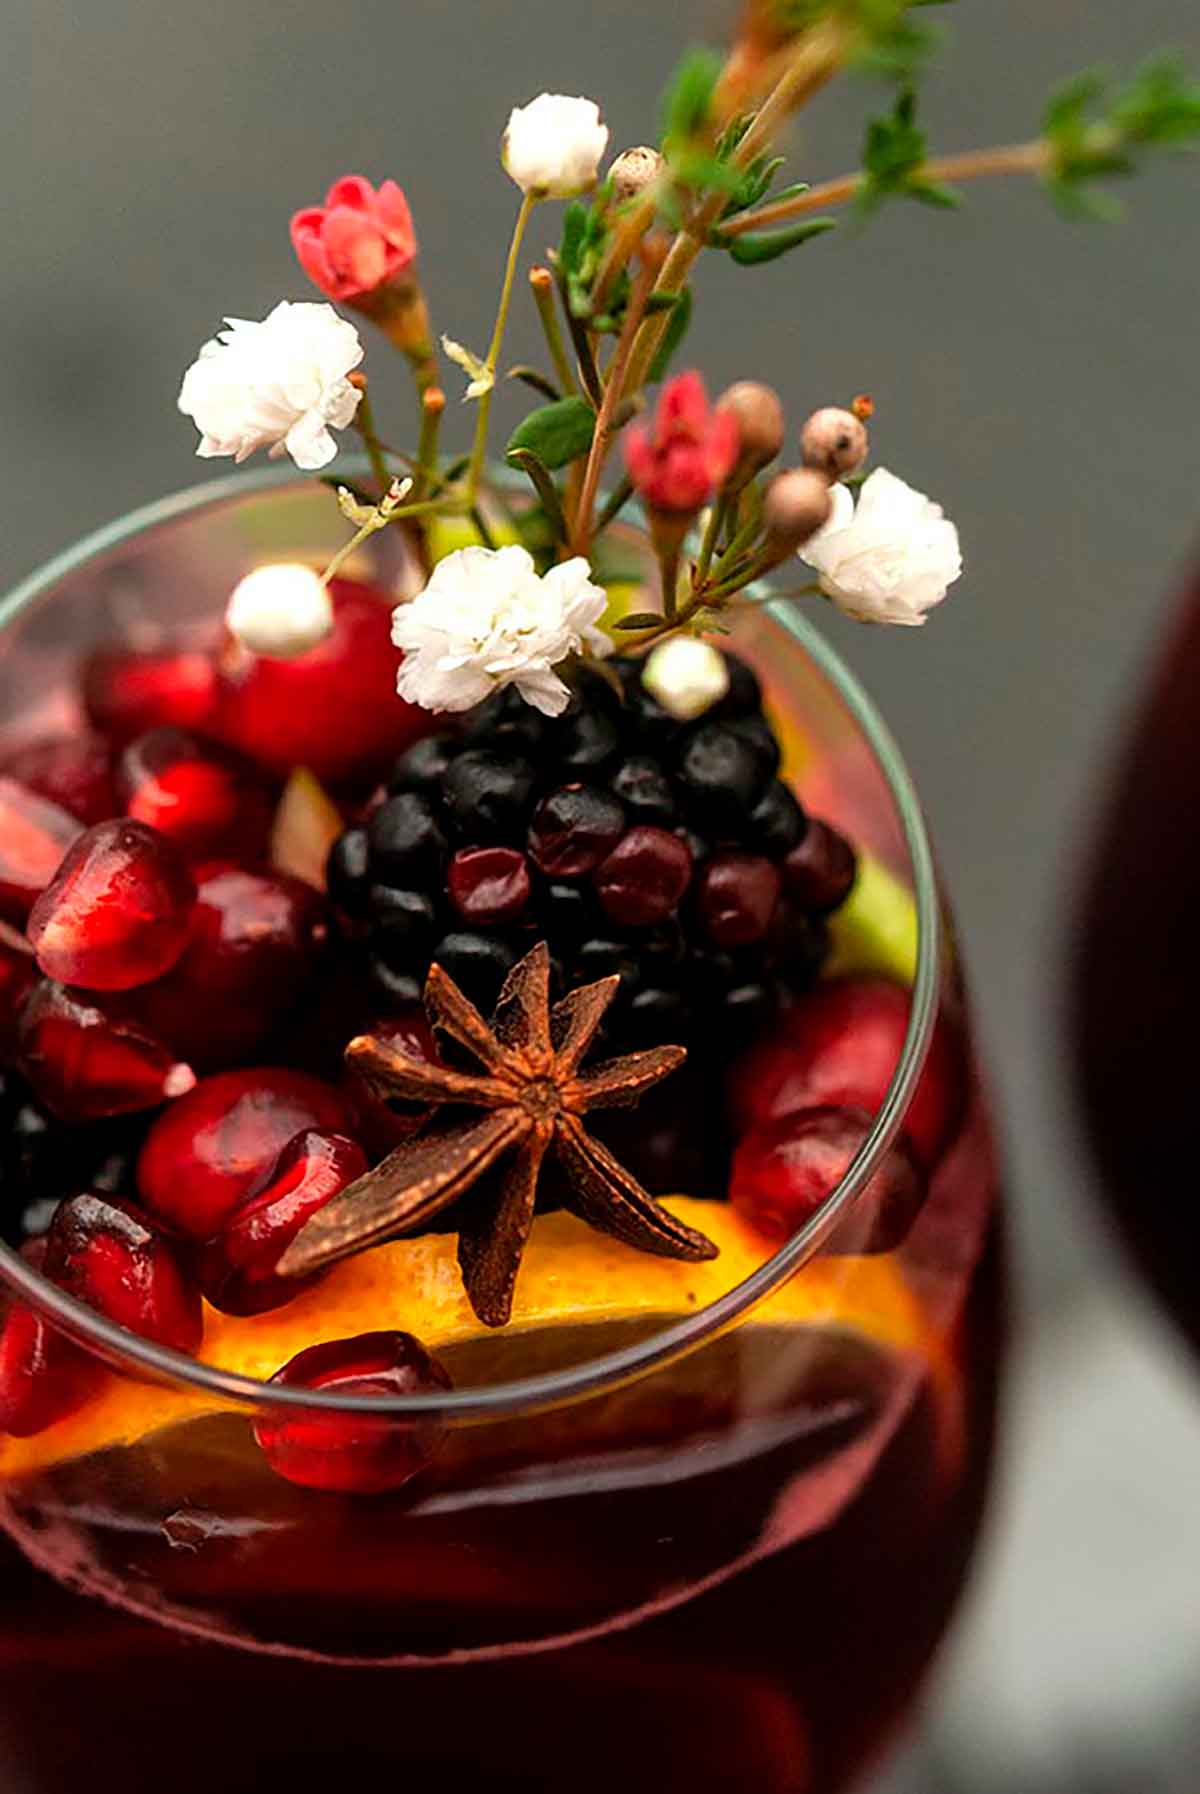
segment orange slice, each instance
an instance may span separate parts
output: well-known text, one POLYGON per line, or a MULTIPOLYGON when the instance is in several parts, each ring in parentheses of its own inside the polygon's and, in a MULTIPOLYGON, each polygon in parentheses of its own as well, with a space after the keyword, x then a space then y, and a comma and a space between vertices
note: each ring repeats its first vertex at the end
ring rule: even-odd
MULTIPOLYGON (((764 1261, 764 1247, 727 1205, 674 1197, 667 1205, 681 1219, 705 1231, 721 1249, 717 1259, 694 1265, 648 1256, 596 1232, 563 1212, 536 1218, 523 1261, 510 1325, 496 1342, 580 1323, 672 1319, 697 1311, 742 1281, 764 1261)), ((432 1351, 480 1338, 481 1329, 462 1292, 454 1236, 437 1234, 397 1241, 345 1262, 283 1309, 246 1319, 208 1309, 200 1358, 217 1367, 264 1381, 305 1346, 378 1329, 400 1328, 412 1332, 432 1351)), ((885 1349, 918 1354, 941 1381, 942 1344, 928 1325, 896 1255, 818 1258, 758 1307, 749 1323, 849 1328, 885 1349)), ((165 1426, 231 1405, 200 1390, 179 1391, 116 1376, 85 1408, 31 1439, 0 1439, 0 1476, 24 1475, 63 1460, 134 1441, 165 1426)))

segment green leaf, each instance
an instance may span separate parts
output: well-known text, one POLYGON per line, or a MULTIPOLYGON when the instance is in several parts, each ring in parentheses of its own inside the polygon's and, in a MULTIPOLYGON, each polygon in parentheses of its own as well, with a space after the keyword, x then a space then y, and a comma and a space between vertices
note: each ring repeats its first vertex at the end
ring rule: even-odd
POLYGON ((549 469, 533 451, 527 448, 514 448, 510 446, 507 452, 507 460, 524 471, 535 488, 554 538, 558 541, 566 541, 568 532, 567 525, 560 497, 549 469))
POLYGON ((707 121, 713 97, 723 66, 722 58, 716 51, 703 47, 695 47, 685 52, 670 83, 663 104, 663 142, 691 137, 700 131, 707 121))
POLYGON ((505 452, 510 456, 519 451, 528 451, 547 469, 556 470, 588 452, 591 445, 596 417, 590 405, 580 397, 568 397, 545 406, 529 414, 512 433, 505 452))
POLYGON ((737 265, 748 266, 759 265, 772 261, 814 238, 837 228, 837 220, 831 217, 817 217, 802 222, 790 228, 760 233, 747 233, 733 238, 728 245, 731 257, 737 265))
POLYGON ((664 620, 662 614, 646 612, 639 612, 627 615, 616 622, 613 626, 619 631, 632 631, 661 626, 664 620))
POLYGON ((577 200, 572 200, 564 210, 558 259, 563 275, 569 278, 577 274, 581 255, 585 244, 588 222, 588 208, 577 200))
POLYGON ((863 156, 864 171, 854 203, 862 216, 870 213, 889 197, 907 197, 924 204, 951 210, 961 202, 955 189, 927 177, 923 172, 929 153, 928 139, 916 119, 916 97, 910 87, 900 93, 891 112, 869 120, 863 156))
POLYGON ((646 378, 650 384, 658 383, 664 378, 667 370, 687 331, 691 320, 693 305, 691 288, 687 288, 679 295, 678 302, 672 312, 646 378))
POLYGON ((1154 149, 1182 150, 1200 144, 1200 89, 1177 58, 1159 56, 1142 65, 1125 88, 1109 98, 1111 82, 1102 71, 1088 70, 1053 93, 1044 113, 1043 132, 1052 156, 1046 183, 1057 203, 1072 216, 1113 217, 1118 210, 1092 190, 1103 179, 1128 177, 1137 171, 1139 152, 1154 149))

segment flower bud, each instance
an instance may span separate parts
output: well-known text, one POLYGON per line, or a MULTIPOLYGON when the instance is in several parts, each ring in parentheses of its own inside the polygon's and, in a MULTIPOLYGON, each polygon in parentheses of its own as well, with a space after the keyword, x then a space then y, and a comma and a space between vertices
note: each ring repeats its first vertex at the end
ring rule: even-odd
POLYGON ((801 454, 806 466, 816 470, 831 481, 842 479, 857 471, 866 460, 869 449, 869 437, 865 426, 853 412, 835 407, 827 407, 813 413, 804 425, 801 437, 801 454))
POLYGON ((657 180, 664 166, 664 157, 656 150, 647 146, 637 146, 624 151, 614 161, 607 172, 615 203, 622 204, 638 197, 657 180))
POLYGON ((283 659, 292 659, 308 651, 329 634, 333 626, 333 613, 328 591, 314 570, 302 564, 273 563, 257 566, 240 581, 230 598, 226 612, 226 624, 232 636, 251 653, 283 659))
POLYGON ((822 475, 810 469, 797 469, 782 472, 772 480, 764 496, 762 517, 767 546, 777 561, 797 550, 828 522, 833 507, 829 487, 822 475))
POLYGON ((709 643, 690 636, 674 636, 654 647, 646 659, 642 674, 642 685, 670 715, 681 721, 691 721, 708 711, 727 694, 730 683, 728 665, 723 655, 709 643))
POLYGON ((711 410, 700 374, 690 370, 673 377, 662 387, 653 419, 632 424, 624 436, 626 465, 632 482, 651 515, 686 520, 694 516, 726 482, 737 457, 738 445, 735 420, 711 410))
POLYGON ((781 401, 773 389, 759 382, 743 381, 731 385, 717 400, 715 410, 719 414, 732 416, 737 426, 739 445, 738 458, 728 484, 737 490, 779 454, 785 440, 785 421, 781 401))

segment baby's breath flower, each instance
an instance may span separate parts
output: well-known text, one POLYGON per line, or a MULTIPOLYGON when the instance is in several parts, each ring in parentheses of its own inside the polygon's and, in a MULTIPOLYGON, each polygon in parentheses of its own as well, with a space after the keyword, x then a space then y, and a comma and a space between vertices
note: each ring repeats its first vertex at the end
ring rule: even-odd
POLYGON ((602 124, 598 106, 588 99, 543 93, 526 106, 512 110, 502 141, 502 161, 506 171, 523 192, 538 197, 571 197, 594 185, 609 138, 608 128, 602 124))
POLYGON ((252 653, 289 660, 309 650, 329 634, 333 625, 333 611, 328 592, 313 568, 297 563, 273 563, 255 568, 236 585, 226 609, 226 624, 232 636, 252 653))
POLYGON ((407 702, 437 711, 462 711, 474 706, 499 688, 512 684, 530 705, 548 715, 560 715, 569 701, 569 689, 553 668, 570 655, 585 649, 597 654, 608 652, 608 639, 595 627, 607 604, 603 589, 591 581, 589 563, 580 556, 559 564, 540 577, 527 550, 512 544, 495 551, 471 545, 442 559, 422 593, 394 610, 392 640, 405 654, 398 676, 398 692, 407 702))
POLYGON ((184 377, 178 400, 179 410, 192 417, 202 435, 196 452, 200 457, 232 456, 240 463, 259 448, 267 448, 272 458, 288 453, 300 469, 316 470, 334 458, 338 448, 330 429, 350 425, 362 394, 346 377, 363 358, 364 350, 356 329, 326 304, 282 301, 261 321, 226 319, 228 328, 206 343, 184 377))
POLYGON ((681 721, 689 721, 701 715, 724 697, 729 689, 729 674, 725 658, 710 644, 694 637, 676 636, 661 642, 648 654, 642 675, 642 684, 670 715, 681 721))
POLYGON ((856 508, 850 489, 841 484, 831 487, 832 513, 828 524, 804 544, 800 557, 817 571, 822 591, 846 614, 858 621, 910 626, 923 624, 928 611, 940 603, 963 569, 957 530, 939 506, 885 469, 878 469, 863 483, 856 508))

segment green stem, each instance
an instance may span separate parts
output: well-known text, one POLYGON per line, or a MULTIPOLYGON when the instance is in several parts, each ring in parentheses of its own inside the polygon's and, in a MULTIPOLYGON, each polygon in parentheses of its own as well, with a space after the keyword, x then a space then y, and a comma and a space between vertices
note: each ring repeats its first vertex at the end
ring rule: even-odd
POLYGON ((427 514, 443 507, 444 501, 440 499, 431 499, 398 508, 385 517, 375 515, 362 525, 355 533, 331 559, 321 577, 321 583, 327 586, 354 553, 369 537, 391 524, 427 514))
POLYGON ((536 198, 533 193, 525 193, 522 199, 510 243, 493 334, 485 365, 493 384, 479 399, 476 428, 466 482, 469 507, 474 505, 486 455, 489 421, 495 374, 503 341, 519 255, 526 229, 536 198))
POLYGON ((422 395, 421 423, 416 466, 418 491, 422 494, 435 488, 438 483, 437 466, 440 425, 445 406, 444 395, 438 387, 428 387, 422 395))
POLYGON ((529 276, 531 289, 548 350, 564 396, 578 393, 578 380, 567 354, 555 303, 555 284, 549 269, 540 266, 532 269, 529 276))
POLYGON ((696 568, 696 584, 701 587, 706 580, 711 566, 714 552, 729 511, 730 494, 722 492, 713 505, 700 548, 696 568))
POLYGON ((378 435, 372 406, 368 390, 363 386, 354 421, 370 461, 373 475, 378 484, 381 497, 387 491, 391 478, 387 466, 383 446, 378 435))

